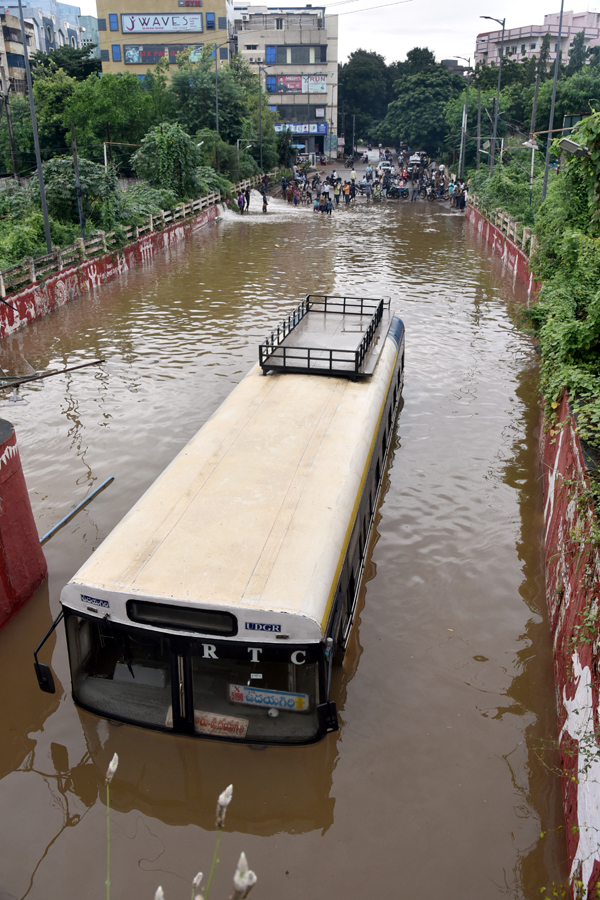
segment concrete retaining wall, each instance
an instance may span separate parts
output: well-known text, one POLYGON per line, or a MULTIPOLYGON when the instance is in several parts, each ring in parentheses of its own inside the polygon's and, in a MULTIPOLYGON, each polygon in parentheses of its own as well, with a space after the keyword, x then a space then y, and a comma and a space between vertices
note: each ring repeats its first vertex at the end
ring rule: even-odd
POLYGON ((498 228, 494 225, 478 210, 471 206, 467 206, 466 218, 492 247, 494 251, 502 260, 515 279, 526 285, 530 294, 534 295, 538 293, 541 283, 534 280, 529 268, 529 259, 526 253, 514 243, 498 228))
POLYGON ((0 304, 0 340, 33 320, 42 316, 137 265, 150 259, 158 252, 184 239, 215 219, 218 214, 217 206, 210 206, 197 216, 147 234, 120 250, 64 269, 42 282, 35 282, 19 293, 6 298, 15 310, 4 304, 0 304))
POLYGON ((554 666, 559 732, 559 746, 563 776, 563 792, 570 877, 574 896, 596 898, 596 885, 600 880, 600 745, 599 692, 600 636, 600 556, 595 541, 598 534, 598 522, 590 502, 588 473, 566 394, 558 410, 558 426, 544 433, 542 444, 545 520, 546 591, 554 649, 554 666))

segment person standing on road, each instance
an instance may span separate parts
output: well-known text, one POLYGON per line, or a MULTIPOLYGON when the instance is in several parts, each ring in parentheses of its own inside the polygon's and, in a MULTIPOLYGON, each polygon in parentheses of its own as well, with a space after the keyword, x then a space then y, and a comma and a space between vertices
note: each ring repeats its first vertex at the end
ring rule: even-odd
POLYGON ((263 214, 267 214, 267 203, 268 205, 267 193, 265 190, 263 193, 263 203, 262 208, 263 214))
POLYGON ((370 181, 367 180, 365 184, 365 192, 367 203, 370 201, 371 197, 372 186, 370 181))
POLYGON ((334 189, 334 194, 336 206, 340 205, 339 204, 341 189, 341 179, 337 179, 334 189))
POLYGON ((241 215, 242 213, 243 215, 245 204, 245 199, 243 194, 241 190, 240 191, 237 199, 238 207, 241 215))
POLYGON ((346 206, 349 206, 350 200, 350 195, 351 187, 349 182, 345 181, 342 189, 346 206))
POLYGON ((328 198, 326 204, 326 211, 328 215, 331 215, 333 210, 333 203, 330 198, 328 198))
POLYGON ((248 186, 245 190, 245 207, 247 211, 249 210, 250 202, 250 190, 248 186))
POLYGON ((351 180, 354 185, 356 181, 356 172, 354 168, 353 168, 351 172, 351 180))

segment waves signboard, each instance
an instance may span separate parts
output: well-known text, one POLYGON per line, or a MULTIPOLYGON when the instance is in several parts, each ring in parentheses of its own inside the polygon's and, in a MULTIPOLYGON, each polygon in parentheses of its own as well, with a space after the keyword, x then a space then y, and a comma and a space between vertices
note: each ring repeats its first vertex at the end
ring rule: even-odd
POLYGON ((203 32, 203 13, 197 13, 183 13, 179 14, 161 13, 129 14, 121 14, 121 29, 123 34, 144 33, 170 33, 203 32))

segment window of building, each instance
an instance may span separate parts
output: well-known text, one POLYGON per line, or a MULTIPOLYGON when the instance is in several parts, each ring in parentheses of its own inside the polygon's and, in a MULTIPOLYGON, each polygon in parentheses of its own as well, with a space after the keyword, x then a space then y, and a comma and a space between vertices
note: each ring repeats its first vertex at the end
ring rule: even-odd
POLYGON ((554 46, 554 52, 558 52, 558 43, 555 43, 554 46))
POLYGON ((117 14, 109 14, 109 25, 110 31, 119 31, 118 18, 117 14))
POLYGON ((277 87, 277 80, 276 76, 267 75, 266 80, 266 89, 268 93, 276 93, 277 87))
POLYGON ((75 48, 76 48, 76 41, 75 37, 71 37, 70 42, 72 47, 75 48))
POLYGON ((536 48, 536 43, 531 43, 530 46, 530 50, 535 50, 536 48))
POLYGON ((256 50, 258 49, 258 45, 254 44, 246 44, 245 47, 246 50, 256 50))
POLYGON ((101 61, 104 62, 108 62, 110 59, 109 55, 109 51, 104 49, 101 49, 101 61))
POLYGON ((229 52, 228 47, 221 47, 219 51, 219 58, 222 59, 227 60, 229 57, 229 52))
POLYGON ((25 69, 25 63, 23 55, 7 52, 6 55, 8 67, 20 68, 25 69))
POLYGON ((112 44, 112 60, 115 62, 121 62, 121 46, 118 44, 112 44))
POLYGON ((46 34, 47 40, 51 43, 53 42, 54 38, 52 26, 48 25, 46 25, 46 34))
POLYGON ((106 31, 107 29, 106 23, 106 19, 104 18, 99 18, 97 28, 98 26, 98 31, 106 31))
POLYGON ((526 53, 526 46, 527 45, 523 44, 521 46, 521 53, 524 54, 526 53))
POLYGON ((273 64, 277 62, 277 46, 268 45, 265 49, 266 57, 266 63, 273 64))
POLYGON ((215 12, 206 12, 206 30, 215 30, 216 26, 216 21, 215 12))
POLYGON ((283 18, 277 18, 276 21, 276 29, 279 30, 283 30, 283 18))
POLYGON ((218 17, 218 29, 221 30, 227 30, 227 18, 225 17, 218 17))

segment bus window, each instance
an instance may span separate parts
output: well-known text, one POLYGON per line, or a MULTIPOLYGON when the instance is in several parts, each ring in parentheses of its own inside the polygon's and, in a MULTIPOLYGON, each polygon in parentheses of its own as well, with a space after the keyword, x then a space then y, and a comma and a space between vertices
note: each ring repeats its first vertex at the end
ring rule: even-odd
POLYGON ((369 492, 369 518, 372 518, 373 514, 373 494, 371 489, 369 492))
POLYGON ((379 484, 381 476, 381 472, 380 463, 379 459, 377 460, 376 469, 376 483, 379 484))
POLYGON ((171 707, 171 659, 168 639, 148 631, 137 629, 133 631, 114 624, 107 620, 91 620, 74 615, 68 615, 67 630, 72 676, 73 692, 78 702, 109 717, 113 716, 151 725, 173 727, 169 718, 171 707))
POLYGON ((387 440, 387 435, 385 427, 384 429, 382 439, 382 461, 385 457, 386 448, 387 440))
POLYGON ((318 663, 315 648, 248 646, 244 643, 204 642, 198 645, 195 640, 192 645, 192 683, 194 702, 194 725, 196 733, 245 739, 291 742, 311 740, 318 731, 316 708, 319 702, 318 663))

